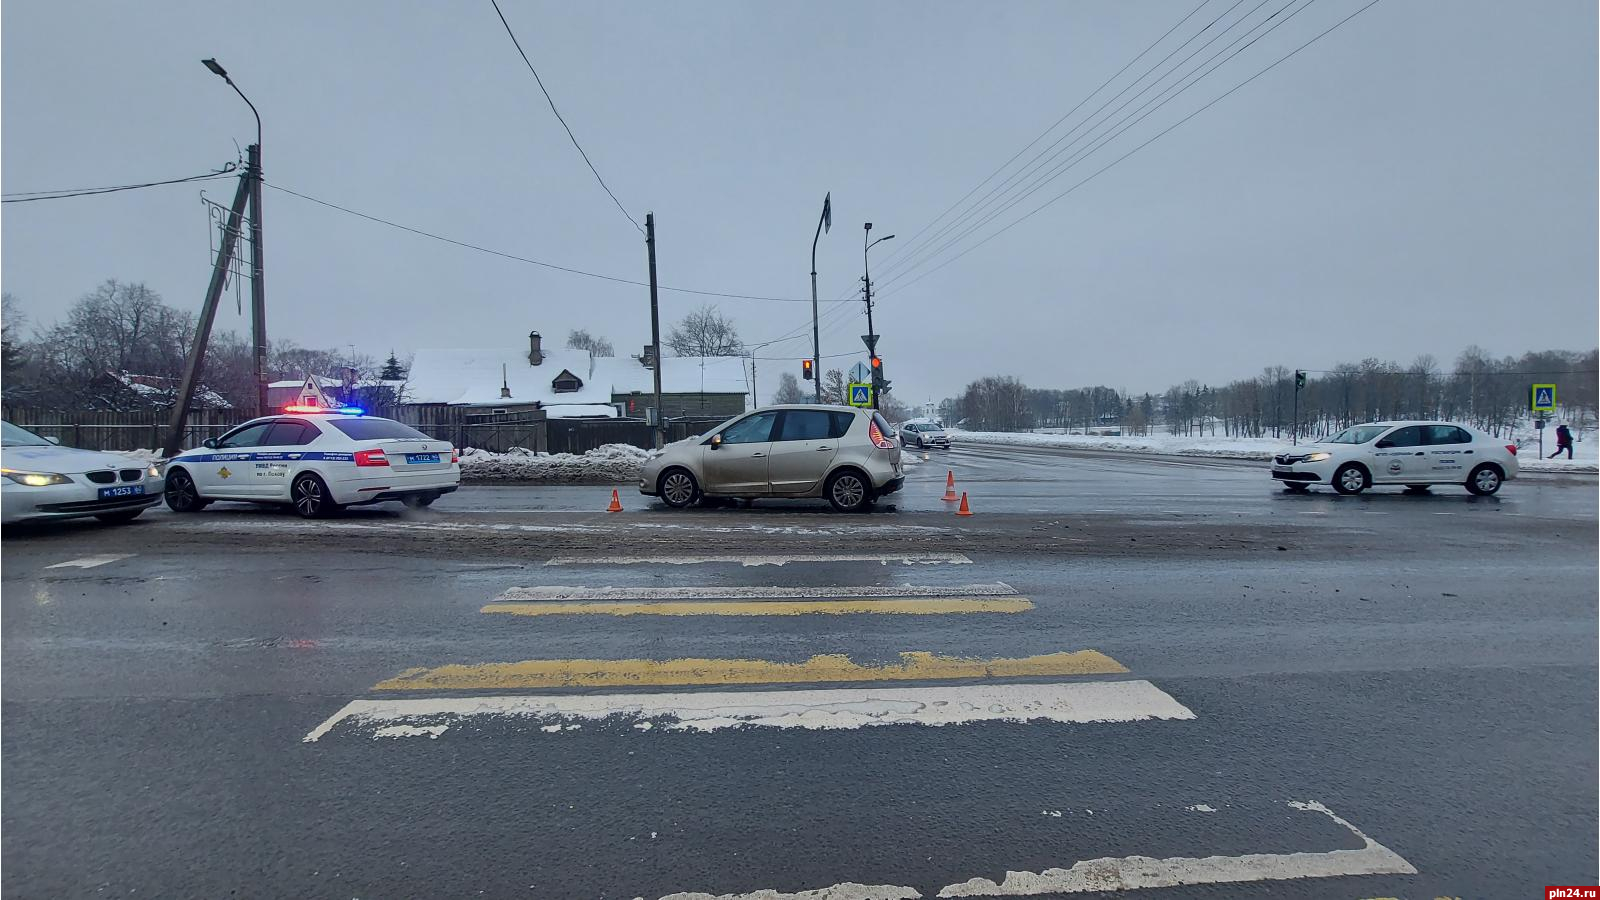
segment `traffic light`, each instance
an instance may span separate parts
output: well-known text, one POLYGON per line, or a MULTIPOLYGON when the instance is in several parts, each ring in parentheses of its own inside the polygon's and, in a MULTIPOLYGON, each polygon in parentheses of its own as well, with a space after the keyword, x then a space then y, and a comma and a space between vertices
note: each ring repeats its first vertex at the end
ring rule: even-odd
POLYGON ((812 380, 814 377, 814 362, 810 359, 803 359, 802 364, 803 378, 806 380, 812 380))
POLYGON ((884 376, 883 363, 881 358, 874 355, 870 357, 871 371, 874 395, 875 399, 888 391, 890 383, 884 376))
POLYGON ((1296 370, 1295 375, 1295 390, 1300 391, 1305 387, 1307 379, 1306 374, 1303 370, 1296 370))

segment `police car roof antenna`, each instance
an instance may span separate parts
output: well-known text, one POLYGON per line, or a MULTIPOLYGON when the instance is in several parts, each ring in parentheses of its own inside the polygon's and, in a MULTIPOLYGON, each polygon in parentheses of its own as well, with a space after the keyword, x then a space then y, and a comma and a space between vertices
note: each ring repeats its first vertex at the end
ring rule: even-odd
POLYGON ((214 263, 212 274, 178 392, 175 398, 166 438, 162 450, 163 457, 171 457, 180 450, 185 434, 187 417, 201 371, 216 311, 234 256, 246 204, 250 197, 251 176, 247 169, 239 175, 239 183, 223 232, 220 250, 214 263))

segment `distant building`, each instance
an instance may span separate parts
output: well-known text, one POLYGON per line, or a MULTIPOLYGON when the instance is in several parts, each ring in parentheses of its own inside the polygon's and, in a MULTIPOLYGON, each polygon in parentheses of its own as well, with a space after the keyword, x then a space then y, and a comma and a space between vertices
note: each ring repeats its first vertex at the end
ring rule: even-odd
MULTIPOLYGON (((595 358, 587 350, 544 349, 539 332, 531 332, 526 348, 417 349, 407 380, 405 407, 449 406, 470 408, 474 413, 495 414, 541 411, 549 418, 643 418, 654 401, 653 371, 637 358, 595 358)), ((746 411, 750 389, 746 361, 740 357, 677 358, 663 360, 663 416, 670 418, 689 416, 725 417, 746 411)))
MULTIPOLYGON (((319 374, 308 376, 320 389, 326 397, 339 403, 357 406, 375 412, 390 410, 396 406, 407 382, 403 380, 357 380, 352 370, 339 377, 319 374)), ((297 401, 308 378, 271 381, 267 387, 267 405, 269 410, 278 410, 297 401)))
MULTIPOLYGON (((123 410, 148 409, 169 409, 175 404, 179 386, 178 379, 118 371, 108 371, 92 391, 101 395, 96 405, 109 409, 123 410)), ((190 405, 190 409, 232 409, 232 404, 220 394, 203 385, 196 385, 190 405)))

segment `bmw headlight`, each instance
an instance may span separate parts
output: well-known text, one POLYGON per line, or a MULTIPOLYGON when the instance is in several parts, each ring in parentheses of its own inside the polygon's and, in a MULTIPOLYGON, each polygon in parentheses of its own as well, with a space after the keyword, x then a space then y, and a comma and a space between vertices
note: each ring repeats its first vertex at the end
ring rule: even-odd
POLYGON ((1319 462, 1327 460, 1331 458, 1332 454, 1328 452, 1313 452, 1304 457, 1305 462, 1319 462))
POLYGON ((161 476, 161 471, 159 467, 155 465, 148 466, 147 473, 148 477, 156 478, 161 476))
POLYGON ((39 487, 56 484, 68 484, 72 481, 62 474, 25 472, 11 469, 0 469, 0 474, 14 482, 22 485, 39 487))

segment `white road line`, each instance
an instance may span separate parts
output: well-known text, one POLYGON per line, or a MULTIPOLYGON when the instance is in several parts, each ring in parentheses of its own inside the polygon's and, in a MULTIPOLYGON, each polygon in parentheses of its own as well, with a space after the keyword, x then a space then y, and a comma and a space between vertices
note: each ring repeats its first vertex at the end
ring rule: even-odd
POLYGON ((1052 868, 1040 873, 1009 871, 1001 884, 981 877, 942 888, 937 897, 1010 896, 1133 890, 1200 884, 1214 884, 1382 874, 1417 874, 1417 870, 1402 857, 1375 841, 1318 802, 1289 802, 1292 808, 1325 814, 1364 842, 1362 849, 1280 854, 1249 854, 1235 857, 1211 856, 1200 858, 1173 857, 1161 859, 1139 856, 1078 861, 1069 869, 1052 868))
POLYGON ((85 569, 92 568, 133 557, 136 554, 102 554, 78 558, 46 566, 47 569, 74 567, 85 569))
POLYGON ((959 585, 799 586, 681 586, 633 587, 541 586, 508 588, 495 601, 638 601, 661 600, 746 600, 807 598, 850 599, 882 597, 929 597, 1014 596, 1019 592, 1003 582, 959 585))
POLYGON ((808 553, 745 555, 733 554, 695 556, 635 556, 601 557, 557 556, 545 562, 544 566, 689 565, 724 563, 738 563, 745 567, 768 566, 781 566, 792 563, 875 562, 886 565, 891 562, 907 564, 970 564, 971 560, 963 553, 808 553))
MULTIPOLYGON (((1069 869, 1053 868, 1040 873, 1009 871, 1001 884, 982 877, 947 886, 938 892, 938 898, 1108 892, 1203 884, 1218 884, 1383 874, 1417 874, 1417 869, 1397 854, 1377 842, 1318 802, 1289 802, 1296 809, 1324 814, 1364 841, 1362 849, 1195 858, 1175 857, 1161 859, 1139 856, 1078 861, 1069 869)), ((720 895, 683 892, 668 895, 661 900, 901 900, 924 896, 913 887, 843 883, 824 888, 790 893, 769 890, 720 895)))
POLYGON ((464 717, 480 715, 529 718, 541 722, 599 721, 615 717, 672 731, 707 732, 751 726, 815 730, 857 729, 867 726, 911 724, 938 726, 997 721, 1041 721, 1072 724, 1195 719, 1193 712, 1146 680, 1069 682, 1045 684, 996 684, 929 687, 868 687, 767 691, 651 693, 644 694, 495 696, 360 700, 350 702, 304 737, 303 742, 316 742, 342 721, 394 735, 393 727, 449 724, 464 717))

